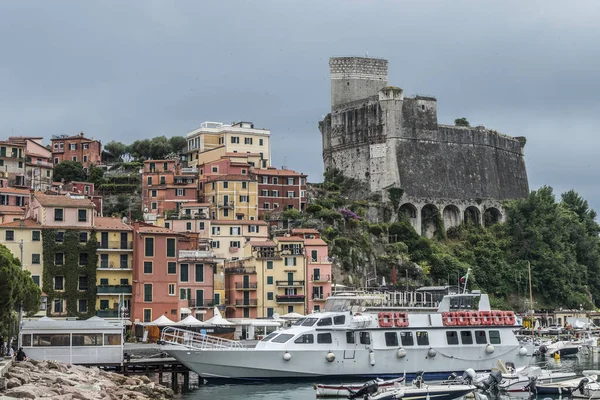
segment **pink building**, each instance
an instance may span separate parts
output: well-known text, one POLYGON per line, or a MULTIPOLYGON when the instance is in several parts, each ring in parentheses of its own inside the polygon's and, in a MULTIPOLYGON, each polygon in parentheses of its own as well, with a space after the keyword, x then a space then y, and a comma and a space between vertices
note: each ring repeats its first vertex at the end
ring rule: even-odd
POLYGON ((95 206, 89 199, 83 198, 74 198, 68 195, 48 195, 36 192, 31 195, 30 205, 27 211, 27 218, 31 218, 46 226, 61 227, 75 229, 79 228, 88 229, 94 226, 95 210, 95 206))
POLYGON ((26 189, 21 189, 3 186, 0 189, 0 205, 7 205, 23 207, 29 204, 30 191, 26 189))
POLYGON ((162 215, 167 211, 171 211, 178 210, 184 203, 191 202, 196 202, 198 198, 197 175, 197 169, 193 168, 183 168, 179 162, 175 160, 146 160, 144 164, 142 178, 142 202, 145 213, 162 215))

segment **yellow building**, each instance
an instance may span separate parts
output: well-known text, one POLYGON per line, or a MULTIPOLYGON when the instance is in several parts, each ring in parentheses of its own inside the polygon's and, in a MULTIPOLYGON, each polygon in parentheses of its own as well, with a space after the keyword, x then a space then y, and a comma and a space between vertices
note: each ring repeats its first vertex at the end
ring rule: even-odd
POLYGON ((271 155, 270 150, 270 130, 254 128, 253 122, 240 122, 230 125, 214 122, 203 122, 201 127, 188 133, 187 135, 188 145, 187 151, 188 159, 188 166, 194 167, 207 162, 213 161, 221 157, 222 154, 210 151, 221 147, 223 153, 252 153, 259 154, 259 162, 254 166, 257 168, 266 168, 270 166, 271 155))
POLYGON ((215 175, 209 176, 202 182, 203 188, 202 190, 204 202, 209 203, 209 213, 211 219, 228 220, 254 220, 258 219, 258 189, 256 179, 242 174, 229 174, 225 175, 215 175))
POLYGON ((124 301, 124 306, 129 312, 131 303, 133 268, 133 228, 117 218, 95 217, 95 224, 96 238, 98 242, 98 263, 96 277, 97 290, 96 313, 99 317, 110 318, 119 318, 119 304, 124 301))

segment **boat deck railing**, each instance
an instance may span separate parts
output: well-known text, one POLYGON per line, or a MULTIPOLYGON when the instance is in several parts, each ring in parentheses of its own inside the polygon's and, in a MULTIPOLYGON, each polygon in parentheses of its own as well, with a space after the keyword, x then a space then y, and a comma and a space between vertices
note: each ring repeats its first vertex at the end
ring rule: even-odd
POLYGON ((174 327, 167 327, 162 331, 161 339, 164 344, 169 344, 183 346, 193 350, 216 350, 220 349, 227 350, 242 350, 245 348, 238 341, 222 338, 209 336, 204 334, 174 327))

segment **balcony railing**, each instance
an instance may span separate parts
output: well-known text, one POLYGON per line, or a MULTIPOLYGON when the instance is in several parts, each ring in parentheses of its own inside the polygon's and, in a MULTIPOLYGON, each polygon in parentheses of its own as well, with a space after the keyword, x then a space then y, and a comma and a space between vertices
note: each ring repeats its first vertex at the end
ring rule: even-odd
POLYGON ((258 300, 256 299, 239 299, 235 301, 235 305, 238 307, 256 307, 258 302, 258 300))
POLYGON ((53 153, 64 153, 64 148, 54 148, 53 151, 53 153))
POLYGON ((210 308, 215 306, 216 305, 214 299, 188 299, 188 307, 199 308, 210 308))
POLYGON ((233 201, 229 201, 227 202, 218 202, 218 206, 224 208, 234 208, 234 203, 233 201))
POLYGON ((107 309, 103 309, 105 310, 97 310, 95 315, 101 318, 118 318, 120 317, 119 312, 119 310, 107 309))
POLYGON ((185 168, 181 168, 181 172, 184 174, 196 174, 198 172, 197 168, 187 167, 185 168))
POLYGON ((269 260, 281 259, 281 253, 278 251, 266 251, 262 250, 264 251, 257 251, 256 255, 256 259, 269 260))
POLYGON ((298 247, 296 248, 282 248, 281 253, 281 255, 285 256, 286 255, 304 255, 304 251, 303 247, 298 247))
POLYGON ((275 300, 279 303, 303 303, 305 299, 305 295, 277 295, 275 300))
POLYGON ((132 292, 132 286, 130 285, 98 285, 97 288, 97 293, 100 294, 121 294, 119 293, 131 294, 132 292))
POLYGON ((314 282, 326 282, 330 281, 331 276, 329 275, 311 275, 311 281, 314 282))
POLYGON ((235 275, 239 275, 256 274, 256 267, 252 266, 253 267, 245 267, 242 266, 238 267, 233 267, 225 268, 225 273, 228 274, 235 275))
POLYGON ((98 248, 104 250, 132 250, 133 248, 133 241, 102 241, 98 243, 98 248))
POLYGON ((324 301, 331 295, 327 294, 313 294, 312 296, 312 300, 317 301, 324 301))
POLYGON ((257 283, 250 283, 236 282, 235 287, 236 289, 249 290, 256 290, 258 285, 257 283))
POLYGON ((179 259, 210 259, 215 257, 214 252, 212 251, 190 250, 180 250, 179 253, 179 259))
POLYGON ((276 286, 294 287, 299 286, 304 286, 305 282, 305 281, 296 280, 292 281, 286 280, 277 280, 276 282, 276 286))
POLYGON ((100 269, 102 270, 106 269, 113 270, 128 270, 132 269, 132 263, 130 262, 124 263, 126 262, 118 262, 110 261, 112 262, 106 261, 101 261, 99 267, 96 269, 100 269))

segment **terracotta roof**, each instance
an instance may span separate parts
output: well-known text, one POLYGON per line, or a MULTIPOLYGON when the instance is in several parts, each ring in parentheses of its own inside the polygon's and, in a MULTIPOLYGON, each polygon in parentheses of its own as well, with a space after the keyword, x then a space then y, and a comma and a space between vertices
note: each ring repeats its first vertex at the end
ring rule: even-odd
POLYGON ((287 236, 279 237, 280 236, 273 238, 280 242, 290 242, 305 241, 306 239, 296 236, 287 236))
POLYGON ((253 174, 260 175, 265 175, 292 176, 296 176, 307 177, 307 175, 305 174, 296 172, 296 171, 284 169, 254 169, 251 171, 253 174))
POLYGON ((319 234, 319 231, 315 229, 292 229, 292 234, 319 234))
POLYGON ((39 202, 43 206, 47 206, 70 207, 75 208, 79 207, 88 208, 93 208, 94 204, 87 198, 79 199, 61 195, 48 195, 39 193, 35 193, 34 196, 39 202))
POLYGON ((178 234, 170 229, 158 226, 140 226, 137 228, 137 232, 144 233, 165 233, 177 235, 178 234))
POLYGON ((2 144, 14 147, 25 147, 25 143, 17 143, 4 140, 2 141, 0 141, 0 144, 2 144))
POLYGON ((95 217, 94 221, 96 229, 107 230, 115 230, 122 231, 124 230, 131 231, 134 229, 129 225, 125 224, 120 218, 100 217, 95 217))
POLYGON ((261 220, 211 220, 211 225, 220 225, 218 224, 225 225, 255 225, 264 226, 268 225, 265 221, 261 220))
POLYGON ((327 246, 327 243, 321 239, 304 239, 304 244, 307 246, 327 246))
POLYGON ((250 181, 251 179, 248 175, 236 174, 229 174, 225 175, 215 175, 207 176, 206 180, 209 181, 236 181, 234 180, 243 181, 250 181))
POLYGON ((0 193, 11 193, 27 195, 31 192, 27 189, 20 189, 7 187, 5 188, 0 188, 0 193))
POLYGON ((86 138, 86 137, 80 134, 75 135, 66 137, 51 138, 52 143, 53 142, 56 141, 68 140, 72 140, 76 139, 84 141, 95 142, 95 141, 100 142, 99 140, 86 138))
POLYGON ((262 241, 254 240, 250 240, 250 242, 249 242, 252 246, 259 247, 275 247, 276 245, 277 244, 273 241, 268 240, 262 241))
POLYGON ((21 207, 17 206, 5 205, 0 205, 0 214, 5 213, 13 213, 24 214, 25 212, 25 210, 21 207))
POLYGON ((209 207, 210 203, 189 202, 184 202, 186 203, 182 203, 181 207, 183 208, 196 207, 209 207))
POLYGON ((41 224, 32 219, 23 219, 25 220, 20 220, 8 222, 6 223, 0 224, 0 228, 9 227, 15 227, 36 228, 41 228, 41 224))
POLYGON ((83 230, 90 231, 94 229, 90 226, 65 226, 57 225, 45 224, 41 226, 44 230, 45 229, 64 230, 83 230))

